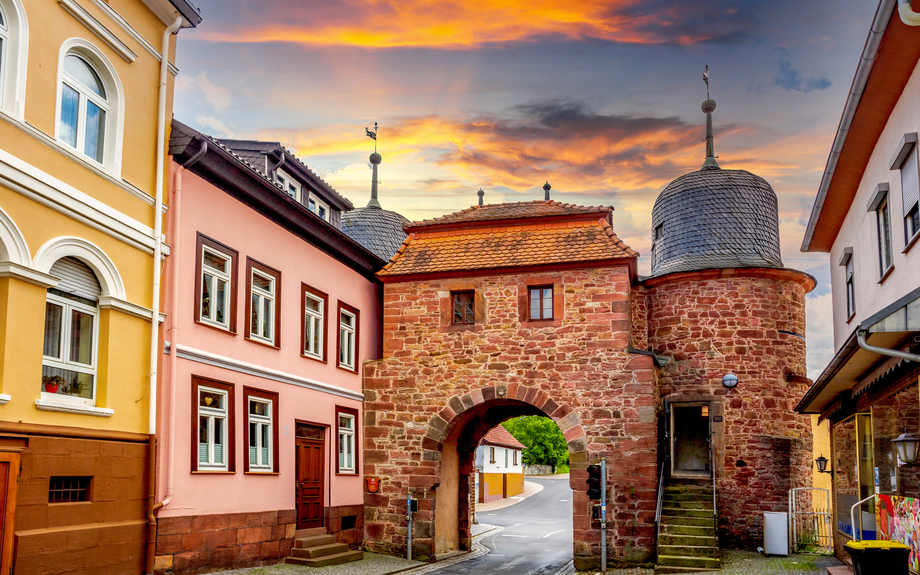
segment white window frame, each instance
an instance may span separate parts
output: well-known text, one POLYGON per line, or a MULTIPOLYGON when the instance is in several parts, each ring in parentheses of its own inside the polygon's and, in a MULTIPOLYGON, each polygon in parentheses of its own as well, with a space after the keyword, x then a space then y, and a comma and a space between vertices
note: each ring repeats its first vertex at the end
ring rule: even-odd
POLYGON ((253 267, 251 272, 250 283, 251 288, 250 299, 251 310, 247 328, 251 338, 273 345, 275 344, 275 314, 277 283, 276 278, 253 267), (268 301, 270 305, 268 321, 270 333, 268 337, 262 335, 261 329, 265 320, 264 313, 264 301, 268 301), (271 291, 264 290, 256 286, 255 279, 256 275, 271 282, 271 291), (255 317, 259 333, 252 333, 252 324, 253 314, 255 317))
POLYGON ((355 430, 357 419, 354 415, 348 413, 338 412, 338 421, 336 421, 338 432, 338 473, 356 473, 355 464, 355 430), (351 428, 341 426, 341 418, 346 418, 351 421, 351 428), (350 447, 350 451, 343 448, 350 447), (345 459, 350 456, 350 460, 345 459))
POLYGON ((235 259, 230 255, 206 245, 202 245, 200 280, 201 287, 197 299, 198 308, 200 321, 221 329, 230 330, 230 316, 232 308, 231 300, 233 296, 232 275, 232 268, 235 259), (207 273, 227 283, 224 314, 225 324, 216 320, 217 312, 216 299, 213 294, 216 294, 216 283, 211 287, 212 301, 210 307, 211 316, 205 316, 202 307, 207 273), (208 252, 227 261, 225 273, 207 265, 205 256, 208 252))
POLYGON ((851 256, 845 267, 845 287, 846 291, 847 319, 852 318, 856 312, 853 258, 851 256))
POLYGON ((282 187, 285 194, 297 201, 300 187, 297 181, 279 168, 276 172, 276 179, 282 187), (291 187, 295 188, 292 191, 291 187))
POLYGON ((0 108, 4 108, 5 100, 6 75, 8 67, 6 63, 10 49, 10 21, 6 14, 1 1, 0 4, 0 108))
POLYGON ((339 316, 339 350, 338 365, 353 371, 356 363, 355 352, 357 315, 345 309, 341 309, 339 316), (352 319, 350 327, 343 321, 343 316, 348 316, 352 319), (343 358, 343 352, 347 351, 348 357, 343 358))
POLYGON ((4 26, 0 31, 0 35, 3 39, 2 57, 0 57, 0 109, 19 120, 24 120, 25 91, 28 51, 28 24, 26 14, 21 0, 0 0, 0 11, 3 17, 4 26))
POLYGON ((884 276, 893 265, 892 242, 891 240, 890 207, 888 195, 881 199, 876 210, 877 222, 879 258, 881 271, 879 276, 884 276))
POLYGON ((323 219, 328 222, 330 219, 330 209, 328 204, 311 194, 307 202, 308 210, 312 212, 323 219), (324 214, 319 214, 319 208, 323 208, 324 214))
POLYGON ((45 392, 42 385, 41 392, 41 399, 53 401, 67 401, 91 406, 95 406, 97 396, 96 391, 98 379, 97 369, 99 322, 99 309, 49 292, 46 296, 46 301, 62 307, 61 337, 59 341, 59 353, 57 357, 43 355, 42 365, 91 375, 93 381, 91 398, 84 398, 54 393, 45 392), (70 361, 66 353, 65 340, 69 341, 72 325, 72 310, 93 316, 92 351, 91 365, 70 361))
POLYGON ((324 338, 324 329, 325 301, 321 298, 305 291, 305 300, 304 305, 305 315, 304 320, 305 330, 305 339, 304 344, 308 344, 310 339, 306 334, 311 333, 317 334, 316 340, 317 344, 317 350, 303 349, 304 354, 315 359, 323 360, 324 338), (311 309, 306 303, 307 299, 317 302, 319 311, 317 312, 311 309))
POLYGON ((196 426, 196 453, 198 470, 228 470, 230 457, 229 434, 230 421, 229 416, 229 393, 225 390, 199 384, 196 400, 197 411, 196 426), (215 431, 214 422, 217 418, 223 420, 221 441, 224 448, 223 463, 214 463, 215 431), (202 462, 200 456, 200 448, 201 444, 199 435, 202 416, 208 418, 208 462, 202 462), (223 409, 213 408, 201 405, 201 393, 206 393, 223 396, 223 409))
POLYGON ((77 152, 83 157, 104 168, 108 147, 113 144, 109 141, 110 132, 108 124, 112 121, 109 99, 112 95, 110 89, 109 83, 105 81, 104 76, 89 58, 79 52, 72 51, 65 53, 64 58, 75 57, 81 60, 94 71, 102 84, 106 94, 105 99, 89 90, 65 71, 62 62, 60 83, 58 88, 59 100, 57 111, 57 129, 58 141, 77 152), (102 141, 101 161, 85 153, 86 112, 86 108, 89 101, 105 113, 105 119, 101 135, 102 141), (63 85, 78 93, 76 144, 75 148, 62 139, 62 128, 61 117, 63 101, 63 85))
POLYGON ((274 455, 272 442, 273 434, 274 402, 268 399, 253 396, 249 396, 249 402, 247 408, 249 443, 247 450, 249 472, 273 472, 274 455), (259 403, 267 405, 267 416, 253 414, 251 408, 253 403, 259 403), (263 428, 267 428, 268 446, 262 446, 263 428), (263 451, 267 449, 267 462, 262 461, 263 451), (252 458, 252 447, 256 448, 256 462, 252 458), (257 433, 252 433, 252 428, 255 423, 257 433))

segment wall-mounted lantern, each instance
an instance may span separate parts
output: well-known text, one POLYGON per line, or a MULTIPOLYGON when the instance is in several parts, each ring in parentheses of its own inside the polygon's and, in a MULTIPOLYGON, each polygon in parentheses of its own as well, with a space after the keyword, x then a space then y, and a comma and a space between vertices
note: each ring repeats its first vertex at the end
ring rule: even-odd
POLYGON ((827 464, 829 460, 822 455, 815 459, 816 466, 819 473, 824 473, 833 474, 833 470, 827 470, 827 464))
POLYGON ((895 445, 900 461, 909 465, 917 462, 918 452, 918 447, 920 447, 920 440, 905 430, 900 436, 892 441, 895 445))
POLYGON ((376 493, 379 491, 381 479, 378 477, 373 477, 369 476, 365 478, 366 480, 367 491, 370 493, 376 493))
POLYGON ((727 374, 723 376, 722 381, 723 386, 729 389, 736 387, 739 381, 736 375, 731 373, 727 373, 727 374))

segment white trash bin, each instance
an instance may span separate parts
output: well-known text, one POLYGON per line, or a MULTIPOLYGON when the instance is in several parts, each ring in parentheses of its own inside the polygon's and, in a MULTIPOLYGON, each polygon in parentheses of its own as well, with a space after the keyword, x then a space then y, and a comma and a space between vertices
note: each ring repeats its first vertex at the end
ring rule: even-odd
POLYGON ((784 512, 764 512, 764 551, 766 555, 777 555, 788 556, 789 552, 789 540, 788 513, 784 512))

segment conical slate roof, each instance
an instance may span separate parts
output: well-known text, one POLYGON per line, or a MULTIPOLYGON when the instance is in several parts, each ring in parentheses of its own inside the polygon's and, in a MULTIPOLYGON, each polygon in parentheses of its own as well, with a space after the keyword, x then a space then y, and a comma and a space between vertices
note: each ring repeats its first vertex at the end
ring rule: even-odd
POLYGON ((673 273, 710 269, 759 267, 782 268, 779 239, 777 198, 770 185, 762 178, 743 170, 727 170, 712 167, 683 175, 669 184, 657 199, 652 212, 653 252, 652 277, 673 273))
POLYGON ((407 219, 400 214, 377 207, 365 207, 342 213, 341 229, 344 233, 383 260, 388 261, 398 250, 407 236, 403 229, 403 224, 408 223, 407 219))

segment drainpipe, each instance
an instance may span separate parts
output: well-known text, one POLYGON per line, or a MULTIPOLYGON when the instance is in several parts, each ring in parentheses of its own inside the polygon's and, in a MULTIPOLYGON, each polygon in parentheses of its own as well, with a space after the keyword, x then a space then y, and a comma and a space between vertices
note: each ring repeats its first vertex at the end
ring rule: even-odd
POLYGON ((162 38, 159 83, 159 91, 157 125, 156 174, 154 211, 154 238, 151 331, 148 432, 149 438, 148 513, 148 527, 146 569, 148 575, 153 573, 157 526, 154 506, 156 482, 156 440, 157 388, 159 345, 159 317, 160 283, 162 248, 162 220, 164 175, 166 151, 165 147, 167 79, 169 44, 170 36, 178 31, 183 23, 183 17, 177 16, 176 21, 164 30, 162 38))
POLYGON ((920 26, 920 14, 913 11, 911 4, 911 0, 899 0, 898 12, 903 23, 909 26, 920 26))
POLYGON ((268 170, 268 174, 270 178, 276 178, 276 170, 281 167, 285 163, 286 157, 284 150, 282 150, 280 159, 277 163, 272 166, 270 166, 268 170))
POLYGON ((865 339, 868 333, 867 329, 862 328, 857 330, 857 341, 860 347, 867 351, 915 362, 920 363, 920 355, 887 348, 883 348, 869 345, 865 339))

